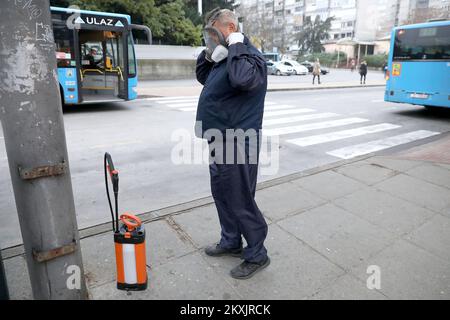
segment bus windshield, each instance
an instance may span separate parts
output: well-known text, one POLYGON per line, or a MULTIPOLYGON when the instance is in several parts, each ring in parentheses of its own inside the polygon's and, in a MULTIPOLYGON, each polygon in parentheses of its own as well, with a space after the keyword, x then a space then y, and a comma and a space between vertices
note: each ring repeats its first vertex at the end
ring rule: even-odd
POLYGON ((420 61, 439 60, 450 60, 450 25, 440 26, 397 30, 395 36, 393 61, 405 61, 416 60, 420 61))

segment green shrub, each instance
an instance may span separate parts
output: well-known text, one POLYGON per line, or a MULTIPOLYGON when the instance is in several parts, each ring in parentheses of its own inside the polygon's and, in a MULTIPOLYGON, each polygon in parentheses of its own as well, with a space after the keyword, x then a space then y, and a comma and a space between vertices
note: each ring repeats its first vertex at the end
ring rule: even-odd
MULTIPOLYGON (((317 57, 320 61, 320 64, 324 66, 331 67, 336 67, 336 65, 338 61, 338 53, 337 52, 333 53, 320 53, 310 54, 296 57, 299 62, 307 61, 312 62, 316 61, 317 57)), ((347 57, 346 53, 342 52, 340 52, 339 57, 339 64, 340 66, 345 65, 347 61, 347 57)))
POLYGON ((367 60, 366 61, 369 67, 380 68, 382 68, 384 65, 388 60, 388 55, 384 54, 380 54, 378 55, 370 55, 362 57, 363 60, 367 60))

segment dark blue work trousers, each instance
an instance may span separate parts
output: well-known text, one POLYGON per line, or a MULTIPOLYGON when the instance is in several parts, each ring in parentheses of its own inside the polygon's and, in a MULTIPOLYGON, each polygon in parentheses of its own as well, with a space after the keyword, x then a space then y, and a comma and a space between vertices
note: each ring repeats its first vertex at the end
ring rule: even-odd
MULTIPOLYGON (((236 157, 232 163, 224 161, 226 157, 226 152, 223 152, 224 157, 222 161, 217 161, 217 154, 210 148, 212 159, 210 166, 211 188, 212 193, 218 213, 221 227, 221 235, 220 246, 228 249, 239 248, 242 244, 242 236, 246 239, 247 246, 244 250, 243 258, 249 262, 259 263, 264 261, 267 257, 267 251, 264 245, 268 230, 267 224, 255 201, 255 196, 258 170, 259 150, 259 142, 258 140, 256 163, 249 161, 249 150, 247 145, 245 149, 245 155, 246 163, 238 163, 236 157)), ((240 151, 237 151, 236 142, 232 142, 231 146, 238 155, 240 151)), ((225 142, 223 151, 226 147, 230 147, 230 143, 225 142)))

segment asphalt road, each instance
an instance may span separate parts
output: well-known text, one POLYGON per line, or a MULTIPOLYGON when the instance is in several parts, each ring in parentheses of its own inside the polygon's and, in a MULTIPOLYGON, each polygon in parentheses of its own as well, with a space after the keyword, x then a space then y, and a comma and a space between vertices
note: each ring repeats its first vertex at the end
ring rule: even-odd
MULTIPOLYGON (((120 173, 120 210, 137 214, 209 195, 209 177, 207 164, 176 164, 172 162, 172 152, 179 141, 172 136, 184 131, 187 141, 193 141, 193 127, 195 116, 195 98, 181 98, 140 100, 132 102, 100 105, 79 106, 65 112, 64 116, 78 221, 81 228, 108 221, 110 215, 106 200, 103 176, 103 153, 110 152, 120 173)), ((417 106, 390 104, 383 101, 384 88, 359 88, 353 89, 268 93, 266 101, 265 132, 269 135, 280 135, 279 158, 279 167, 273 174, 261 176, 260 181, 267 180, 375 151, 389 153, 399 148, 407 148, 435 138, 440 134, 449 131, 450 110, 432 112, 417 106)), ((4 145, 0 143, 0 246, 4 248, 21 242, 19 228, 4 145)), ((272 165, 262 165, 261 170, 276 167, 272 165)))

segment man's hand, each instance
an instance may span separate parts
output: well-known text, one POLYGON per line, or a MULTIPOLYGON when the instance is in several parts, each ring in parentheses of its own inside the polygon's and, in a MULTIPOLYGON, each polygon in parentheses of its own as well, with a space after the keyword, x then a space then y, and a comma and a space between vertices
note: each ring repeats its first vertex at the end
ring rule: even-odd
POLYGON ((239 32, 235 32, 230 34, 227 40, 229 46, 233 44, 239 43, 243 43, 244 41, 244 36, 243 34, 239 32))
POLYGON ((212 54, 211 49, 210 51, 207 47, 204 51, 205 51, 205 59, 209 62, 213 62, 212 57, 211 58, 212 54))

